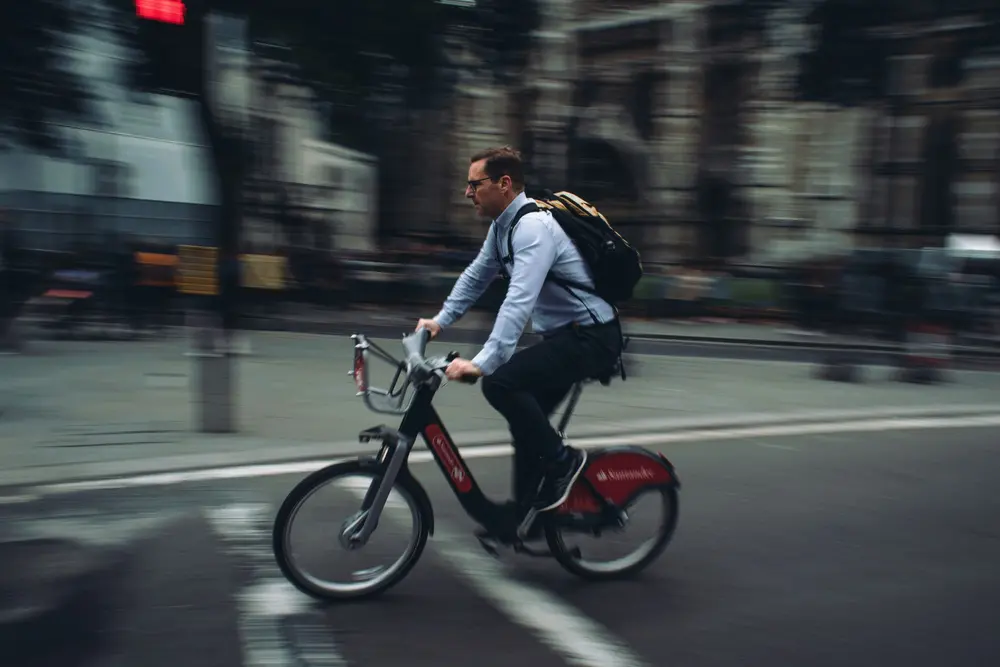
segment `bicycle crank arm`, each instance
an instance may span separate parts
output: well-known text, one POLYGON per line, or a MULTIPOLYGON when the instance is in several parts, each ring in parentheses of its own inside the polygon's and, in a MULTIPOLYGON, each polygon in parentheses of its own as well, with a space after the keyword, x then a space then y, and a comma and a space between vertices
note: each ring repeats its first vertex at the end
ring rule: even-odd
POLYGON ((517 537, 523 542, 527 537, 539 513, 536 508, 532 507, 528 511, 521 523, 516 530, 517 537))

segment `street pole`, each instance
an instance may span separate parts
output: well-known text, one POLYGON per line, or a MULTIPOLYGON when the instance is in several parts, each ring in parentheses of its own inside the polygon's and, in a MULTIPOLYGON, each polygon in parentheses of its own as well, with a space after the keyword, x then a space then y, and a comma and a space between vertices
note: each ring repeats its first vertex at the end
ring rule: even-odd
POLYGON ((215 85, 213 74, 218 74, 218 35, 214 34, 208 0, 136 0, 136 13, 142 19, 160 27, 147 30, 152 56, 152 86, 157 92, 193 99, 206 141, 220 205, 212 210, 214 246, 208 253, 189 252, 181 266, 182 291, 189 296, 189 317, 193 330, 192 350, 188 354, 194 361, 192 389, 195 417, 201 432, 224 433, 236 431, 235 396, 236 392, 235 369, 230 343, 235 325, 234 308, 239 287, 239 245, 240 205, 243 165, 242 146, 245 132, 238 114, 225 115, 230 110, 219 98, 223 87, 215 85))
POLYGON ((240 203, 243 165, 242 152, 242 130, 235 127, 226 128, 220 120, 224 115, 221 101, 213 89, 214 81, 210 73, 219 72, 214 66, 218 55, 217 42, 205 0, 197 0, 191 4, 191 17, 196 26, 202 66, 197 74, 196 96, 200 116, 212 158, 220 205, 215 212, 216 277, 217 291, 213 304, 204 308, 200 324, 203 333, 195 338, 199 344, 193 356, 195 367, 196 415, 200 432, 229 433, 237 431, 236 397, 237 391, 237 370, 231 343, 234 334, 236 298, 239 288, 239 245, 240 203))

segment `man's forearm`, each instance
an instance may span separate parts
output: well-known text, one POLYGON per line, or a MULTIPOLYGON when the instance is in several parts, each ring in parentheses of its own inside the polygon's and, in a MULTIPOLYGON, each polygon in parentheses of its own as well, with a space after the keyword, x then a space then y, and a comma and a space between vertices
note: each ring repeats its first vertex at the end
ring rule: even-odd
POLYGON ((475 269, 474 263, 465 269, 457 281, 451 292, 445 301, 441 310, 433 319, 443 327, 447 327, 462 317, 483 294, 491 281, 492 276, 484 275, 475 269))
POLYGON ((446 300, 441 310, 433 319, 442 327, 446 327, 461 318, 482 295, 498 272, 499 267, 489 253, 493 234, 491 230, 478 255, 466 268, 459 277, 446 300))

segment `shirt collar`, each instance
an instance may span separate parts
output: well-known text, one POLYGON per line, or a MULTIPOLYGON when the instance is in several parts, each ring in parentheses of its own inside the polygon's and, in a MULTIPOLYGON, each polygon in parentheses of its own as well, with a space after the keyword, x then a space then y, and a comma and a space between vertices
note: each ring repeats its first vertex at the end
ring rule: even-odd
POLYGON ((521 192, 515 198, 498 217, 494 221, 500 230, 504 230, 509 226, 517 212, 522 207, 529 203, 529 199, 525 193, 521 192))

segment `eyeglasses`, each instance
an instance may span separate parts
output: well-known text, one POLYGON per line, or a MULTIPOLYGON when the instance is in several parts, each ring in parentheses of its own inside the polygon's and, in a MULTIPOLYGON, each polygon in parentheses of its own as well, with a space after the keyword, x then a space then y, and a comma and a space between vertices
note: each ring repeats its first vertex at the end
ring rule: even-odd
POLYGON ((504 176, 502 174, 499 178, 493 179, 489 176, 474 180, 467 181, 468 188, 470 188, 472 192, 476 192, 478 188, 483 182, 491 180, 495 182, 504 176))

